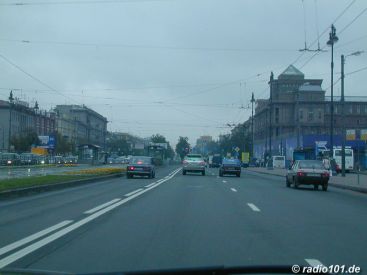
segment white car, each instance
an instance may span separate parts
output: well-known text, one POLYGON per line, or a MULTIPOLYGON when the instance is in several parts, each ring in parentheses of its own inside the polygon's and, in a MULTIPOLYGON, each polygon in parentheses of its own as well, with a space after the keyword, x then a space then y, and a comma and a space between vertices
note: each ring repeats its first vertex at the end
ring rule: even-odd
POLYGON ((182 174, 185 175, 186 175, 187 172, 198 172, 202 174, 203 176, 205 175, 206 167, 206 163, 202 156, 199 154, 188 154, 184 159, 182 164, 183 164, 182 170, 182 174))

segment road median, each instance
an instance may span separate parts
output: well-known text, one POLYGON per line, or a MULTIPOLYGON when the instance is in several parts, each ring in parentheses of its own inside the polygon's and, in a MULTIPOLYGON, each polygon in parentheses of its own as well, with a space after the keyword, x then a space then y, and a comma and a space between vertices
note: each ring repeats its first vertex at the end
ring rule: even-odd
POLYGON ((0 199, 17 197, 36 193, 60 189, 99 181, 122 176, 126 173, 124 169, 112 170, 111 169, 105 170, 87 169, 80 171, 76 171, 73 173, 66 173, 62 175, 54 175, 38 176, 1 180, 0 183, 0 199))

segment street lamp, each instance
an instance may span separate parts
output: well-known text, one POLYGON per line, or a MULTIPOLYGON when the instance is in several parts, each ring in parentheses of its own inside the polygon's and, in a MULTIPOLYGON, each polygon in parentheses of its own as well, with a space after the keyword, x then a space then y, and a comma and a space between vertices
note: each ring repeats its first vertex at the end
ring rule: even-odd
POLYGON ((333 59, 334 49, 334 45, 337 41, 338 43, 338 38, 336 35, 336 29, 333 24, 331 27, 331 31, 329 34, 329 40, 327 41, 327 45, 331 46, 331 99, 330 110, 331 114, 330 119, 330 152, 332 157, 333 149, 333 134, 334 120, 333 122, 334 117, 334 113, 333 96, 333 74, 334 64, 333 59))
POLYGON ((343 55, 341 55, 341 104, 342 110, 341 109, 342 118, 342 177, 345 177, 345 132, 344 113, 345 98, 344 95, 344 80, 345 76, 344 72, 345 58, 349 56, 358 56, 362 54, 364 52, 362 51, 358 51, 354 52, 345 56, 343 55))

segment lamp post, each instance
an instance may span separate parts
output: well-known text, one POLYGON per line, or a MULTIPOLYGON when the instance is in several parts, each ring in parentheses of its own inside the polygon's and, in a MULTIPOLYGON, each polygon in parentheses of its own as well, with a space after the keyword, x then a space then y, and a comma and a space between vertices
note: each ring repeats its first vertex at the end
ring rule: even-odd
POLYGON ((11 89, 9 97, 9 123, 8 140, 8 152, 10 152, 11 146, 11 134, 12 122, 12 110, 14 99, 13 95, 13 91, 11 89))
POLYGON ((331 31, 329 34, 329 40, 327 41, 327 45, 331 46, 331 99, 330 110, 331 114, 330 119, 330 149, 331 157, 333 154, 333 140, 334 116, 334 112, 333 93, 333 74, 334 64, 333 59, 334 49, 334 45, 337 41, 338 43, 338 38, 336 35, 336 29, 333 24, 331 27, 331 31))
POLYGON ((345 177, 345 129, 344 110, 345 103, 344 90, 344 81, 345 75, 344 73, 345 57, 352 56, 357 56, 363 53, 363 51, 356 51, 346 56, 342 55, 341 56, 341 103, 342 111, 341 109, 342 129, 342 177, 345 177))
MULTIPOLYGON (((269 138, 269 162, 272 158, 272 112, 273 88, 273 84, 274 76, 273 72, 271 72, 269 84, 270 84, 270 95, 269 112, 269 133, 270 131, 269 138)), ((270 169, 272 168, 272 164, 271 163, 271 168, 268 164, 268 169, 270 169)))
POLYGON ((255 100, 254 97, 254 93, 252 93, 251 103, 252 107, 251 124, 251 155, 253 159, 254 156, 254 104, 255 100))

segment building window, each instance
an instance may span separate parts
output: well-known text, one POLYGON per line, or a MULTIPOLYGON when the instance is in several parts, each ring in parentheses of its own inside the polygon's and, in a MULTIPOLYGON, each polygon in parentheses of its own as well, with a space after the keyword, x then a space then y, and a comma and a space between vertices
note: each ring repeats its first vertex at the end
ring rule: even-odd
POLYGON ((312 108, 310 111, 309 109, 308 116, 308 121, 313 121, 314 117, 314 114, 312 108))
POLYGON ((279 127, 276 127, 276 136, 279 136, 279 127))
POLYGON ((275 109, 275 122, 278 123, 279 123, 279 109, 277 106, 275 109))
POLYGON ((322 114, 321 110, 318 110, 318 119, 321 120, 322 118, 322 114))
POLYGON ((334 105, 334 114, 337 114, 338 112, 338 106, 336 105, 334 105))
POLYGON ((299 110, 299 116, 300 120, 303 120, 303 110, 301 110, 303 109, 299 110))
POLYGON ((359 114, 361 113, 361 110, 360 105, 357 105, 356 108, 356 113, 359 114))
POLYGON ((354 106, 350 105, 348 107, 348 111, 351 115, 353 112, 353 107, 354 106))

